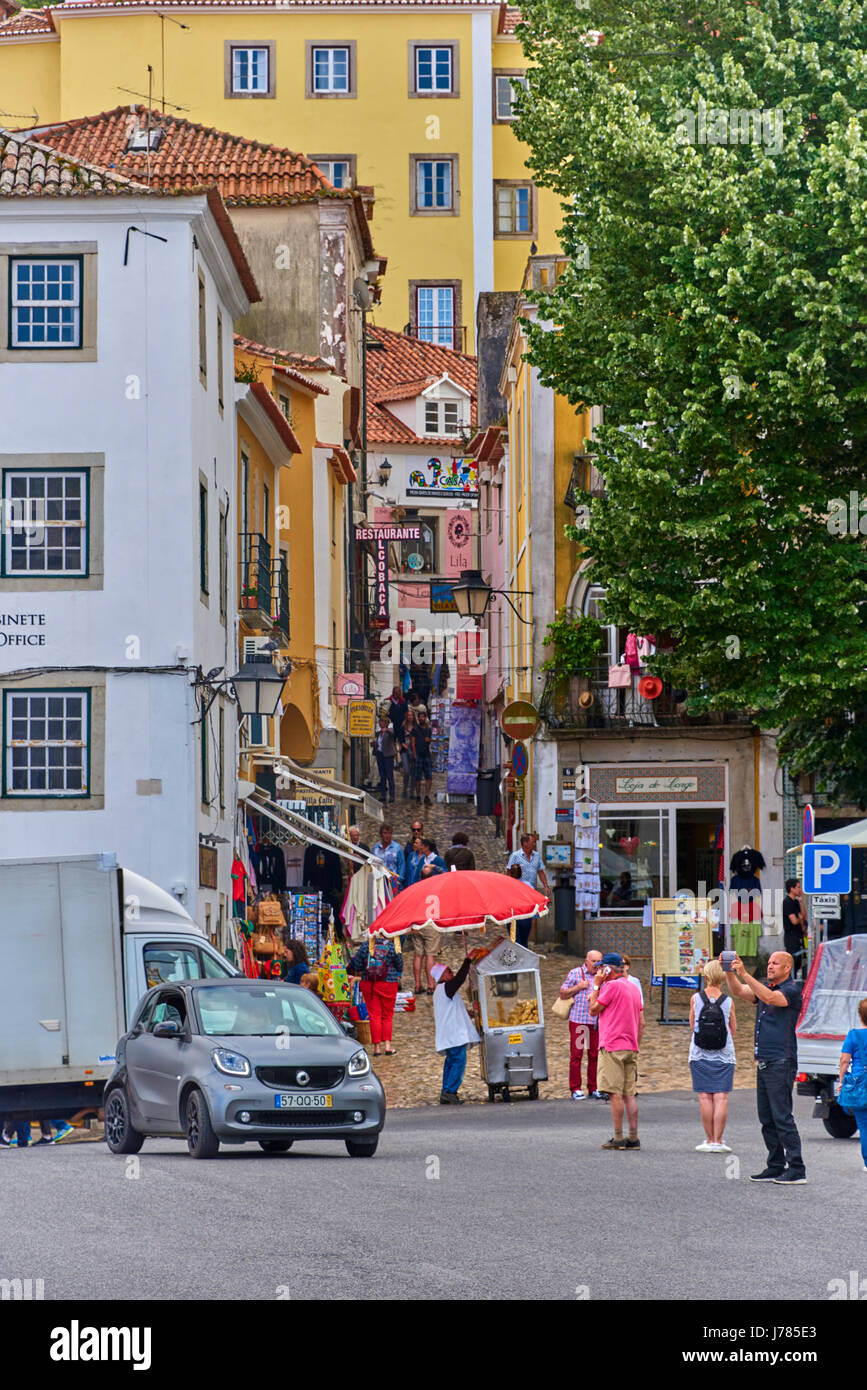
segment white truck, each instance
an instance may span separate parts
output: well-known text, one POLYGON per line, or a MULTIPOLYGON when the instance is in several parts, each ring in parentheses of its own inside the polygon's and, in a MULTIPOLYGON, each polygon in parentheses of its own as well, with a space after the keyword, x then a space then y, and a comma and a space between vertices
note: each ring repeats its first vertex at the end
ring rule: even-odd
POLYGON ((118 865, 113 853, 0 862, 0 1116, 25 1119, 67 1119, 100 1109, 104 1082, 114 1069, 116 1040, 125 1032, 138 1000, 148 988, 165 980, 232 976, 240 973, 212 945, 178 901, 154 883, 118 865))
POLYGON ((828 1133, 835 1138, 850 1138, 857 1127, 854 1117, 840 1107, 835 1098, 835 1083, 838 1079, 842 1043, 849 1029, 858 1026, 858 1002, 867 997, 867 934, 854 934, 820 944, 813 959, 804 989, 802 1008, 797 1027, 798 1057, 797 1094, 812 1096, 814 1100, 813 1118, 821 1118, 828 1133))

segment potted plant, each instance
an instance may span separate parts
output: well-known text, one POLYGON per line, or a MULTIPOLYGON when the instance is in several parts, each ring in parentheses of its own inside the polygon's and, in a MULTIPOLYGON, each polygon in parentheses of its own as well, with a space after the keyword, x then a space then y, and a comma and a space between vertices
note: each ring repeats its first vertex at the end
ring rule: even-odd
POLYGON ((569 699, 574 708, 582 687, 586 689, 604 644, 604 628, 597 619, 587 615, 574 615, 565 607, 559 610, 547 629, 543 645, 553 648, 552 655, 542 665, 541 670, 547 673, 555 687, 561 689, 569 683, 569 699))
POLYGON ((255 609, 258 605, 258 590, 256 585, 247 584, 242 587, 242 594, 241 605, 243 609, 255 609))

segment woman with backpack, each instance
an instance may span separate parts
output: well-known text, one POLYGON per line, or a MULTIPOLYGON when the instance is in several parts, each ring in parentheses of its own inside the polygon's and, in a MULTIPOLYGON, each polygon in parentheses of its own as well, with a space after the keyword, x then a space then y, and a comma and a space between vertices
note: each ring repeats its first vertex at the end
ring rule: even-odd
POLYGON ((393 1022, 396 1000, 403 968, 403 958, 399 948, 399 939, 376 937, 372 952, 366 938, 349 961, 348 974, 360 977, 360 987, 369 1015, 374 1056, 379 1058, 381 1042, 385 1044, 385 1056, 393 1056, 396 1052, 392 1045, 393 1022))
POLYGON ((722 1140, 727 1119, 728 1095, 733 1085, 735 1066, 734 1038, 736 1025, 732 998, 722 995, 723 969, 719 961, 710 959, 704 967, 704 987, 691 997, 689 1018, 691 1033, 689 1060, 694 1092, 699 1094, 701 1120, 707 1137, 695 1147, 698 1152, 731 1152, 730 1147, 722 1140))

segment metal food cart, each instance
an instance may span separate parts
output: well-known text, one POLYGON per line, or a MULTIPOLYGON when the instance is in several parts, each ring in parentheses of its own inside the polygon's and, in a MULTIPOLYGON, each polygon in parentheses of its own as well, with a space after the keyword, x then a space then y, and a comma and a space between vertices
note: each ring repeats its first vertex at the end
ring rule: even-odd
POLYGON ((538 1083, 548 1078, 540 973, 540 957, 505 937, 497 942, 486 955, 474 961, 470 975, 471 998, 482 1041, 480 1049, 482 1076, 487 1084, 489 1101, 493 1101, 497 1092, 508 1103, 513 1088, 527 1088, 530 1099, 538 1099, 538 1083))

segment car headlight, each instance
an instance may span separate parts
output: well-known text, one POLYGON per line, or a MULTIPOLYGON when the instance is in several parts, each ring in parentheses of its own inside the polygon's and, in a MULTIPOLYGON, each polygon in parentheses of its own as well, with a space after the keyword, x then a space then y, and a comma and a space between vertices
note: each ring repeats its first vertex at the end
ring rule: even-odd
POLYGON ((366 1052, 363 1049, 352 1056, 348 1065, 348 1075, 355 1077, 365 1075, 370 1071, 370 1061, 366 1052))
POLYGON ((246 1077, 251 1075, 251 1066, 249 1060, 241 1054, 226 1048, 217 1048, 211 1051, 212 1062, 216 1069, 226 1074, 246 1077))

